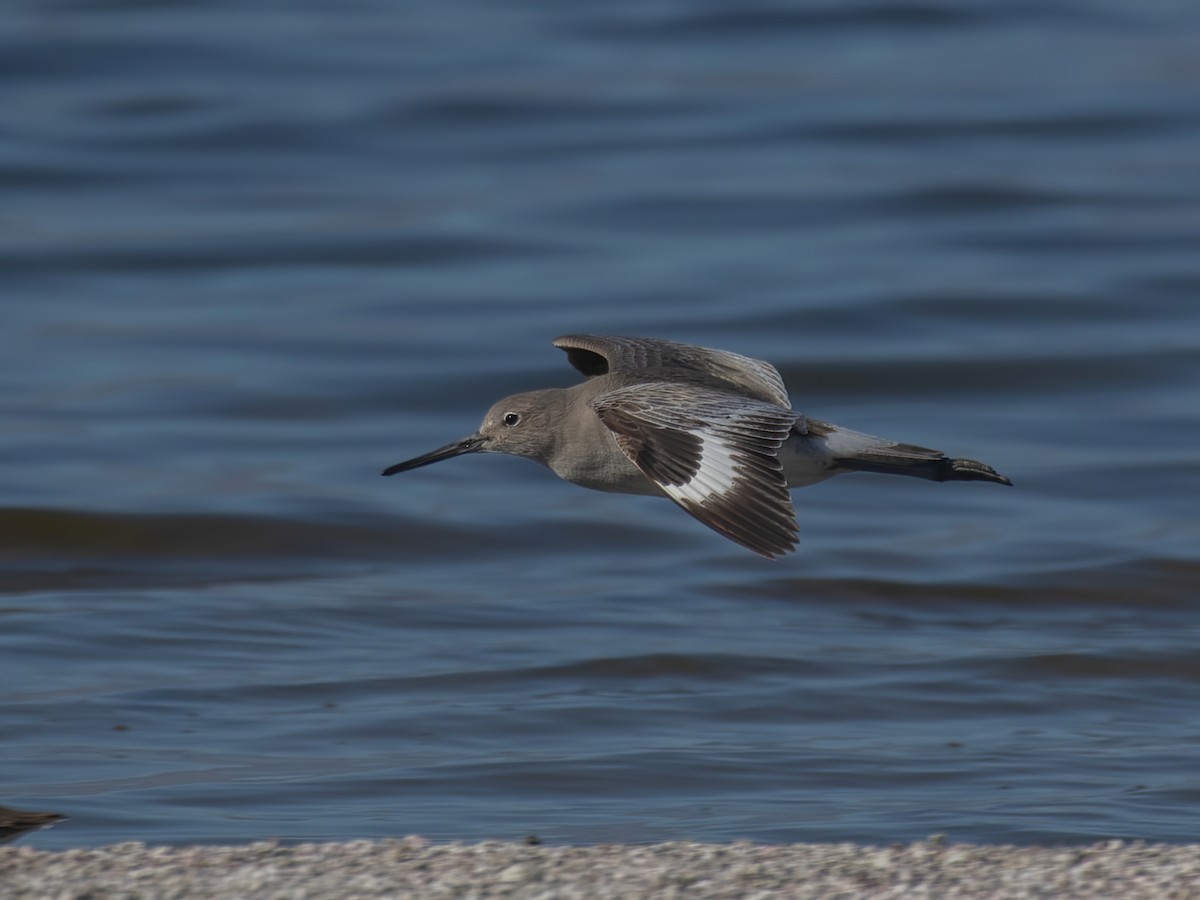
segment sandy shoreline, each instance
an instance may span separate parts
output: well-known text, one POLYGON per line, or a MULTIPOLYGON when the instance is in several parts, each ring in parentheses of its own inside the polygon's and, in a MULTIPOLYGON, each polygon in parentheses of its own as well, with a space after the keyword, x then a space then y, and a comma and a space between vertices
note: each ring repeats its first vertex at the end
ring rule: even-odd
POLYGON ((1051 848, 949 844, 934 840, 883 848, 837 843, 787 845, 667 843, 650 845, 532 846, 517 843, 433 844, 417 836, 404 839, 282 846, 266 842, 240 846, 149 847, 136 843, 62 851, 42 851, 18 846, 0 848, 0 898, 151 898, 199 896, 253 898, 543 898, 547 900, 650 897, 705 898, 860 898, 864 897, 1011 898, 1200 898, 1200 846, 1109 842, 1087 846, 1051 848))

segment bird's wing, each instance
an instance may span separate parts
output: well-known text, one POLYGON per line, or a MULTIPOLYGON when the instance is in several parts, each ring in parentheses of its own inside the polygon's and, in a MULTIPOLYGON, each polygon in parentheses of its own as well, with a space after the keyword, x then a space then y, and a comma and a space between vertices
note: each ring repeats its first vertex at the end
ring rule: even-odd
POLYGON ((598 396, 590 405, 615 436, 620 450, 676 503, 701 522, 734 541, 770 559, 792 551, 798 539, 798 527, 778 452, 799 415, 776 405, 686 383, 652 382, 624 387, 598 396))
POLYGON ((613 373, 651 373, 664 370, 682 370, 700 373, 709 381, 722 383, 746 396, 788 408, 791 404, 782 378, 774 366, 769 363, 730 352, 657 339, 577 334, 563 336, 554 340, 553 344, 567 353, 569 362, 587 377, 613 373))

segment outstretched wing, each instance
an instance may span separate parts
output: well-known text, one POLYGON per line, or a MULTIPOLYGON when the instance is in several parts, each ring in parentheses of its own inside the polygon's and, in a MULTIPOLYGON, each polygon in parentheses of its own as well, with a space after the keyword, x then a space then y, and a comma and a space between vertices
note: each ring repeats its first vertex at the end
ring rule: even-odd
POLYGON ((601 420, 614 434, 622 452, 684 510, 709 527, 761 555, 771 558, 793 551, 798 539, 798 527, 778 453, 799 415, 776 405, 686 383, 652 382, 622 388, 599 396, 590 404, 601 420))
POLYGON ((566 352, 570 363, 587 377, 613 373, 651 373, 664 370, 683 370, 701 373, 710 381, 721 382, 742 395, 787 408, 791 406, 782 377, 771 363, 729 352, 663 340, 599 335, 567 335, 554 340, 553 344, 566 352))

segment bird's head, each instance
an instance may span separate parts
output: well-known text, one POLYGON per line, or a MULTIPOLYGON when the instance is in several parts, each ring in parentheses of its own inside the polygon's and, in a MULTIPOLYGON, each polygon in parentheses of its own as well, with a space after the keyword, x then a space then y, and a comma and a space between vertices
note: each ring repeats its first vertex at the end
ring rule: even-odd
POLYGON ((555 402, 564 392, 557 390, 540 390, 513 395, 495 403, 485 416, 478 431, 462 439, 415 458, 390 466, 381 473, 386 476, 413 469, 456 456, 477 452, 495 452, 527 457, 546 462, 555 444, 560 419, 566 414, 566 403, 555 402))

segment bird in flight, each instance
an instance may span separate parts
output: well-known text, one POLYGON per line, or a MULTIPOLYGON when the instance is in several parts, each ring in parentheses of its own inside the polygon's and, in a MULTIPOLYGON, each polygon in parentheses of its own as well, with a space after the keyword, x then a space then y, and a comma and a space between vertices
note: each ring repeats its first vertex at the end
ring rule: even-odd
POLYGON ((730 352, 656 339, 579 334, 560 337, 553 342, 587 380, 570 388, 537 390, 509 396, 492 406, 476 433, 428 453, 386 468, 385 477, 474 451, 503 453, 535 459, 572 484, 603 491, 668 497, 700 522, 763 557, 774 558, 794 550, 799 534, 789 489, 807 486, 844 472, 860 471, 909 476, 935 481, 985 481, 1009 485, 1009 479, 979 461, 947 457, 939 451, 868 435, 808 417, 792 409, 784 382, 772 364, 730 352))

